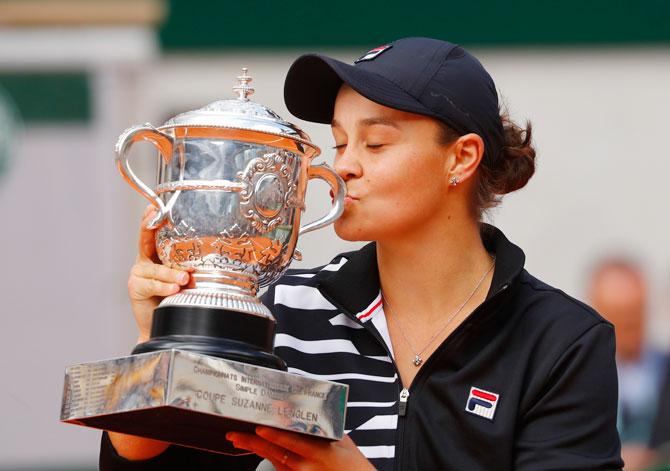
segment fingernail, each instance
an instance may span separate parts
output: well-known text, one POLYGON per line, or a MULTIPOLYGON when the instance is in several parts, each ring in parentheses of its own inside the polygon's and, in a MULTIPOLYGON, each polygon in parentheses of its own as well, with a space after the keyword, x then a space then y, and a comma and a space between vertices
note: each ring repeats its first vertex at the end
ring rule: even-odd
POLYGON ((179 282, 182 283, 187 283, 189 279, 189 275, 186 273, 181 273, 179 276, 179 282))

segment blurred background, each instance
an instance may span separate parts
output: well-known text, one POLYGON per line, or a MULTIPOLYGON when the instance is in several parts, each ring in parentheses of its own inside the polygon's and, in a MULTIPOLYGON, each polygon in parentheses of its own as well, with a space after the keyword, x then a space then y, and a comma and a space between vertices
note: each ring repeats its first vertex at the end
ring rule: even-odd
MULTIPOLYGON (((113 150, 118 134, 131 125, 149 122, 157 126, 179 112, 195 109, 218 99, 229 98, 242 67, 248 67, 256 92, 252 98, 303 128, 324 151, 318 161, 333 162, 329 127, 300 121, 289 115, 282 101, 283 79, 292 61, 303 52, 325 52, 350 63, 368 50, 402 36, 430 36, 463 44, 479 58, 492 75, 514 119, 533 121, 539 169, 526 188, 510 196, 487 217, 526 251, 528 271, 577 298, 609 308, 611 303, 638 319, 637 354, 620 362, 635 366, 648 350, 663 358, 670 344, 670 255, 668 209, 670 98, 670 2, 663 0, 468 1, 371 1, 307 2, 171 0, 0 0, 0 244, 3 261, 0 277, 0 470, 97 470, 99 432, 58 422, 65 365, 123 355, 131 350, 137 334, 126 297, 127 274, 135 258, 138 222, 146 202, 122 180, 115 168, 113 150), (638 281, 637 304, 627 312, 631 297, 602 304, 594 284, 613 258, 627 263, 613 263, 638 281)), ((335 254, 357 246, 340 241, 329 228, 302 237, 303 266, 324 264, 335 254)), ((307 196, 307 221, 327 212, 329 200, 326 184, 312 183, 307 196)), ((150 149, 137 146, 133 163, 146 182, 155 181, 156 156, 150 149)), ((640 368, 661 389, 663 366, 640 368)), ((652 447, 645 438, 636 442, 644 456, 638 470, 654 462, 646 453, 652 447)), ((604 293, 626 293, 617 283, 605 286, 604 293)))

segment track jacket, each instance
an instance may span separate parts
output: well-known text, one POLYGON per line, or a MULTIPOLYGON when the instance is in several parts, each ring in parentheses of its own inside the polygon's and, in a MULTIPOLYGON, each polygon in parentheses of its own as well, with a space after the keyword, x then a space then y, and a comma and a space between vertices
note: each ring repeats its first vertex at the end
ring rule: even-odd
MULTIPOLYGON (((350 385, 345 429, 362 452, 379 470, 600 470, 621 469, 620 444, 616 428, 617 390, 613 327, 589 307, 534 278, 524 270, 524 253, 493 226, 482 225, 482 239, 487 250, 497 257, 493 279, 487 298, 425 361, 410 387, 403 388, 395 365, 381 299, 375 243, 337 257, 328 265, 312 270, 291 270, 266 293, 264 300, 278 319, 275 352, 287 362, 290 372, 350 385)), ((192 469, 236 469, 229 458, 173 446, 161 456, 145 462, 131 463, 118 457, 103 436, 101 470, 159 469, 182 462, 192 469)), ((250 461, 239 469, 254 469, 250 461)))

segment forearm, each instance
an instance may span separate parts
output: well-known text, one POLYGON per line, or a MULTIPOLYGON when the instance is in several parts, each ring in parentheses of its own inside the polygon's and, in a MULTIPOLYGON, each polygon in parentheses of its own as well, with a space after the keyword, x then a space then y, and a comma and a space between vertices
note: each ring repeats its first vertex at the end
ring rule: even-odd
POLYGON ((134 461, 150 459, 164 452, 170 444, 166 442, 145 438, 114 432, 108 432, 109 437, 112 444, 118 455, 128 460, 134 461))
MULTIPOLYGON (((107 431, 110 441, 118 455, 128 460, 134 461, 150 459, 164 452, 170 444, 167 442, 115 432, 107 431)), ((149 340, 149 336, 140 334, 136 342, 139 344, 149 340)))

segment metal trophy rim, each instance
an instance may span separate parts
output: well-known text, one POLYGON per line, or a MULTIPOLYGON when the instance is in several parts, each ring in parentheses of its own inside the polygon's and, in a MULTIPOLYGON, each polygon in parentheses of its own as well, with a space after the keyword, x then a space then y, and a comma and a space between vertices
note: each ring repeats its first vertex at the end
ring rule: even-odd
POLYGON ((302 144, 309 147, 314 151, 310 154, 304 153, 303 156, 312 159, 320 155, 321 151, 320 147, 308 140, 301 137, 297 137, 287 134, 282 133, 257 129, 250 127, 236 126, 218 125, 210 124, 212 123, 204 124, 195 122, 193 123, 186 123, 163 125, 156 127, 147 122, 146 124, 151 126, 155 129, 162 132, 169 129, 186 128, 192 127, 197 128, 224 129, 253 132, 285 138, 302 144))

